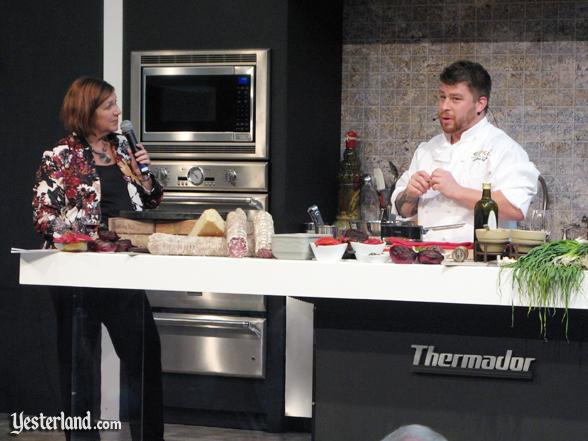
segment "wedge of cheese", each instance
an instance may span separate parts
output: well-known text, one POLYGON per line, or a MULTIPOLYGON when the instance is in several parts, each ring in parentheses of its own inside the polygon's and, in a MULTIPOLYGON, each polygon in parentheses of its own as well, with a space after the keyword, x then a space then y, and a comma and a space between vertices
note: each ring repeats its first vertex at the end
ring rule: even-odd
POLYGON ((189 219, 191 220, 175 221, 156 221, 155 228, 155 232, 162 233, 171 234, 186 235, 190 234, 196 223, 197 219, 189 219))
POLYGON ((224 236, 225 230, 225 222, 219 213, 214 209, 206 209, 201 215, 188 236, 224 236))

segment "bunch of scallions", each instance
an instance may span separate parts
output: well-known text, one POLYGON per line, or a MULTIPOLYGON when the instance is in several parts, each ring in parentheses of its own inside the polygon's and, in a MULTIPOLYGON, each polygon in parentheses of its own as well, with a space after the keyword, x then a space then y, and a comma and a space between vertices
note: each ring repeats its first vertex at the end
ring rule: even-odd
MULTIPOLYGON (((508 268, 512 270, 512 285, 518 292, 522 302, 529 305, 529 313, 534 310, 538 310, 541 337, 547 338, 547 322, 549 315, 554 316, 557 307, 564 307, 562 321, 565 325, 565 334, 567 339, 569 322, 568 307, 574 296, 580 293, 585 274, 585 268, 588 268, 588 241, 576 240, 561 240, 549 242, 531 249, 529 253, 512 262, 502 265, 500 273, 501 277, 504 269, 508 268)), ((514 319, 514 305, 513 307, 513 321, 514 319)))

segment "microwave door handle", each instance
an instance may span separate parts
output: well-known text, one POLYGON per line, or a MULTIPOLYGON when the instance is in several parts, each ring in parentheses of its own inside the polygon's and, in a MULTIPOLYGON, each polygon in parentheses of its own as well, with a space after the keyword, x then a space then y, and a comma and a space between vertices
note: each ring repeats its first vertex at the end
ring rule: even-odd
POLYGON ((194 195, 171 195, 169 194, 164 196, 164 202, 174 202, 178 203, 187 202, 203 202, 219 204, 241 204, 254 209, 263 209, 262 203, 257 199, 250 197, 220 196, 206 196, 202 195, 198 196, 194 195))

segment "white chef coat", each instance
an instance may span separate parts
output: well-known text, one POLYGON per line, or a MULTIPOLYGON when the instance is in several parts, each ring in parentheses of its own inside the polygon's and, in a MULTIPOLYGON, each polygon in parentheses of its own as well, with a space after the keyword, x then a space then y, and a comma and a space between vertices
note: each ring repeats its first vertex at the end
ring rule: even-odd
MULTIPOLYGON (((437 135, 428 142, 420 144, 415 152, 408 170, 402 174, 391 197, 394 212, 398 214, 394 203, 399 193, 405 190, 411 176, 418 171, 424 171, 430 175, 437 167, 449 171, 460 185, 481 191, 483 182, 491 182, 492 191, 500 190, 509 202, 526 214, 531 201, 537 190, 537 183, 539 172, 522 147, 502 130, 495 127, 485 118, 463 133, 456 144, 451 144, 447 135, 443 134, 437 135)), ((419 198, 417 215, 419 224, 425 227, 465 222, 465 226, 457 229, 430 231, 423 236, 423 240, 432 241, 461 242, 472 241, 474 226, 473 210, 464 207, 431 189, 419 198)), ((501 221, 499 212, 499 225, 505 228, 516 228, 516 221, 501 221)))

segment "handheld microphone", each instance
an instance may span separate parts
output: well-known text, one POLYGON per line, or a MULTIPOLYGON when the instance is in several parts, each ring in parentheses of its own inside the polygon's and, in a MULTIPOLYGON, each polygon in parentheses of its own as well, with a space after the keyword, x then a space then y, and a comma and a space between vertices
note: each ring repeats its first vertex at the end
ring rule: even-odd
POLYGON ((436 121, 440 118, 437 116, 436 116, 432 118, 432 121, 436 121))
MULTIPOLYGON (((123 135, 124 135, 128 142, 132 152, 135 154, 138 150, 137 144, 138 144, 137 138, 134 131, 132 123, 128 120, 124 120, 121 124, 121 130, 123 135)), ((146 164, 138 164, 142 175, 147 175, 150 173, 149 168, 146 164)))

